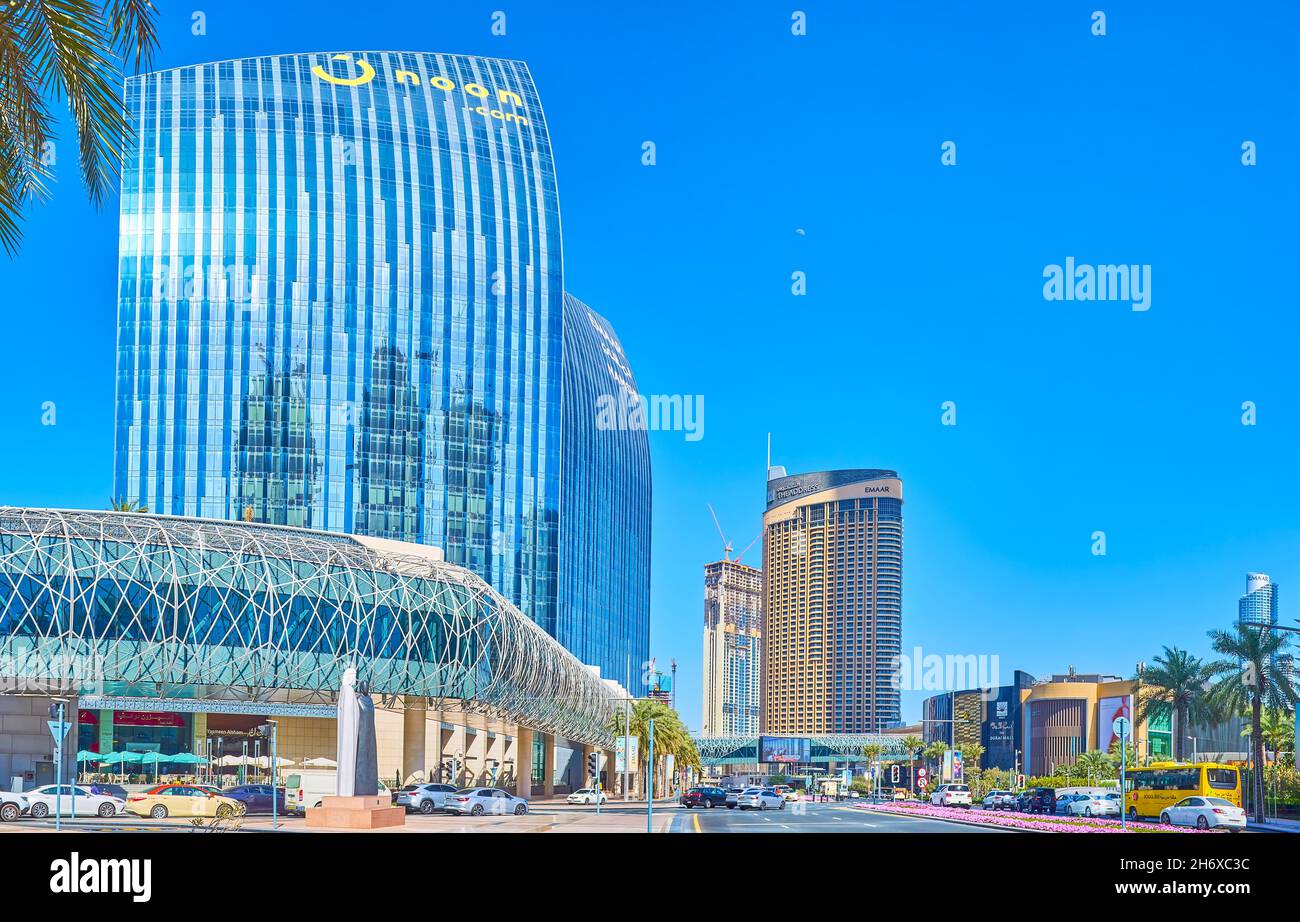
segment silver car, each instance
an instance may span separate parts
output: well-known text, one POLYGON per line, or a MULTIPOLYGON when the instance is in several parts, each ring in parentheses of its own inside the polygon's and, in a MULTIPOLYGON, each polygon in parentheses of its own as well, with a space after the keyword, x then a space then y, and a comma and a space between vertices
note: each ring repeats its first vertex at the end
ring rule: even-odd
POLYGON ((462 789, 447 795, 445 801, 446 812, 462 815, 522 815, 528 813, 528 801, 501 789, 486 787, 462 789))
POLYGON ((441 783, 426 783, 407 786, 399 791, 395 800, 395 805, 404 807, 408 812, 413 811, 428 815, 436 811, 445 809, 447 796, 456 792, 455 786, 441 783))
POLYGON ((769 809, 784 809, 786 800, 772 788, 756 788, 748 788, 738 796, 737 805, 741 810, 752 809, 764 810, 769 809))

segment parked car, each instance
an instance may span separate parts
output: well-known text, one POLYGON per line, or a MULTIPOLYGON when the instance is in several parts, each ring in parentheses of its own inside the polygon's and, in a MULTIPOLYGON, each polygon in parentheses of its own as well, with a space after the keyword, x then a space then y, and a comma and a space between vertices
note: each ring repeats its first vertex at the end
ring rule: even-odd
POLYGON ((16 820, 29 809, 29 801, 25 795, 11 792, 0 792, 0 822, 11 822, 16 820))
MULTIPOLYGON (((895 788, 893 794, 893 801, 905 801, 909 799, 909 792, 903 788, 895 788)), ((854 797, 858 796, 858 792, 851 792, 846 796, 854 797)))
POLYGON ((969 786, 965 784, 954 783, 939 785, 930 797, 930 803, 933 805, 954 807, 959 806, 969 809, 972 804, 969 786))
POLYGON ((274 798, 274 812, 281 814, 287 813, 286 796, 284 789, 262 784, 247 784, 233 787, 220 792, 221 795, 238 801, 244 805, 246 814, 269 814, 273 812, 273 796, 274 798))
POLYGON ((1086 796, 1075 793, 1064 793, 1057 796, 1054 807, 1054 813, 1060 815, 1068 814, 1070 806, 1078 796, 1086 796))
POLYGON ((607 802, 607 795, 603 790, 598 793, 595 788, 582 788, 568 795, 566 799, 568 803, 590 805, 596 803, 598 799, 601 804, 607 802))
POLYGON ((446 797, 458 790, 450 784, 432 782, 408 785, 397 792, 395 798, 395 805, 404 807, 408 812, 415 811, 425 815, 431 814, 437 810, 446 810, 446 797))
POLYGON ((1024 790, 1016 797, 1015 809, 1021 812, 1039 814, 1054 812, 1056 797, 1055 790, 1047 787, 1031 787, 1024 790))
POLYGON ((121 800, 125 803, 128 798, 128 793, 126 789, 120 785, 108 783, 93 783, 88 786, 91 793, 115 797, 121 800))
POLYGON ((195 785, 169 784, 142 794, 130 795, 126 807, 127 812, 156 819, 162 819, 171 816, 228 818, 245 813, 244 804, 230 797, 195 785))
POLYGON ((996 810, 1001 809, 1010 810, 1014 809, 1016 801, 1016 795, 1012 792, 1008 790, 990 790, 981 801, 983 807, 986 809, 996 810))
POLYGON ((1066 814, 1074 816, 1119 816, 1121 811, 1120 805, 1117 799, 1113 799, 1104 793, 1085 793, 1074 795, 1073 800, 1066 805, 1066 814))
POLYGON ((28 814, 34 818, 41 818, 54 814, 58 811, 67 816, 75 815, 80 816, 112 817, 124 811, 125 801, 112 796, 93 794, 88 786, 64 784, 39 787, 24 794, 29 804, 28 814), (61 805, 57 804, 61 793, 61 805))
POLYGON ((737 805, 741 810, 752 809, 764 810, 769 809, 784 809, 786 801, 774 789, 753 787, 745 790, 738 796, 737 805))
POLYGON ((1223 798, 1200 796, 1186 797, 1160 813, 1160 822, 1167 825, 1194 826, 1200 829, 1225 828, 1234 833, 1246 828, 1247 821, 1245 811, 1223 798))
POLYGON ((681 797, 681 803, 685 808, 698 807, 711 808, 728 804, 728 791, 718 787, 701 787, 689 788, 681 797))
POLYGON ((445 802, 447 811, 451 813, 479 816, 485 814, 503 815, 507 814, 522 815, 528 812, 528 801, 497 788, 465 788, 448 795, 445 802))
POLYGON ((745 788, 735 787, 726 789, 726 805, 729 809, 733 809, 737 806, 740 795, 744 793, 745 788))
MULTIPOLYGON (((325 796, 334 796, 337 790, 337 771, 332 769, 304 769, 288 775, 285 780, 286 798, 286 812, 305 812, 308 808, 321 806, 325 796)), ((393 801, 390 789, 381 781, 378 786, 378 795, 393 801)))

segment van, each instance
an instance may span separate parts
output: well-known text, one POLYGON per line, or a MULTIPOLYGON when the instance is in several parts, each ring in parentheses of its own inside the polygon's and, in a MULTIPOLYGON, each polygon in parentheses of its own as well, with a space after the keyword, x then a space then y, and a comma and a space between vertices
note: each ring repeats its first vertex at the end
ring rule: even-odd
MULTIPOLYGON (((288 774, 285 779, 286 796, 285 803, 287 812, 305 813, 307 808, 321 806, 325 796, 335 796, 337 789, 337 771, 332 769, 318 769, 316 770, 301 770, 288 774)), ((384 783, 380 780, 377 793, 387 801, 392 801, 391 793, 384 783)))

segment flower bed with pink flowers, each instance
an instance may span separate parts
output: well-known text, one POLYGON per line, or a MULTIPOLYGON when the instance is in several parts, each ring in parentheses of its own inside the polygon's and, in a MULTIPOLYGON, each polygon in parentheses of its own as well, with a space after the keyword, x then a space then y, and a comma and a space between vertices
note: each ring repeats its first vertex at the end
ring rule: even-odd
POLYGON ((856 804, 853 808, 899 815, 922 816, 937 819, 957 820, 985 825, 1055 833, 1093 833, 1102 834, 1139 833, 1202 833, 1199 829, 1167 826, 1145 822, 1128 821, 1126 829, 1122 829, 1119 819, 1103 820, 1098 818, 1070 817, 945 807, 915 802, 893 802, 880 804, 856 804))

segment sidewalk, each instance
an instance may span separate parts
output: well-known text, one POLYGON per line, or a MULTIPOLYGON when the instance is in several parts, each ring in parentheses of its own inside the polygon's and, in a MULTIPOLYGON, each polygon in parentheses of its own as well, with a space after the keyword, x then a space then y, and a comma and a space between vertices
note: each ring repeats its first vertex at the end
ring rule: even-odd
POLYGON ((1258 824, 1248 818, 1247 827, 1249 831, 1284 833, 1300 834, 1300 820, 1284 819, 1271 819, 1262 824, 1258 824))

